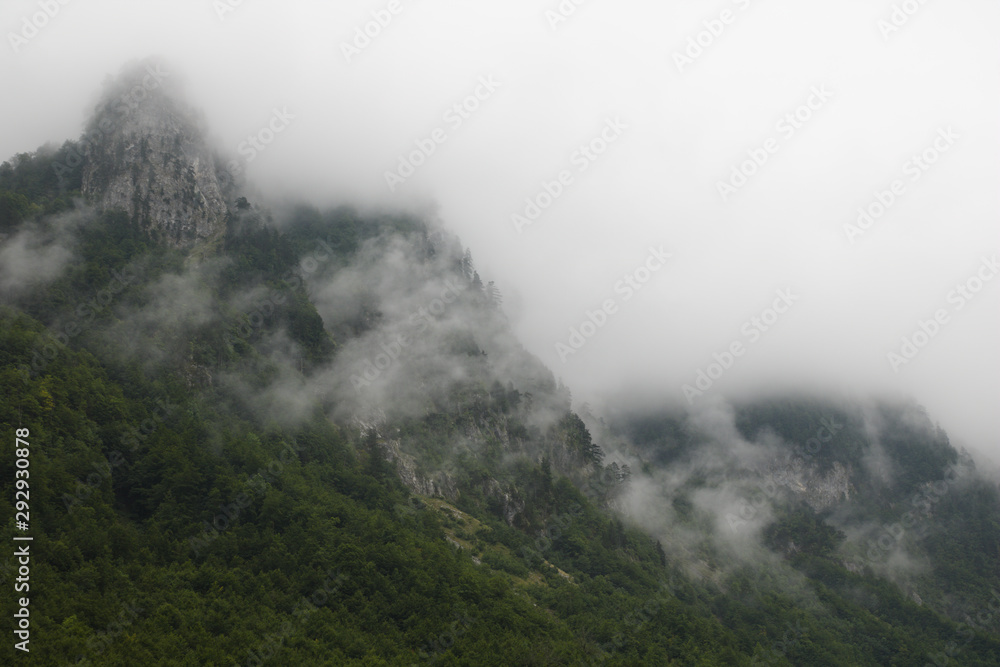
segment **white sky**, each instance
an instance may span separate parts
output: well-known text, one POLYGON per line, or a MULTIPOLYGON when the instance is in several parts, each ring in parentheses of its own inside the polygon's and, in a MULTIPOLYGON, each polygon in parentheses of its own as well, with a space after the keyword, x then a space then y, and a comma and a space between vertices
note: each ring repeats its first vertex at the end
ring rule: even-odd
POLYGON ((390 22, 349 64, 340 47, 390 2, 244 1, 220 18, 212 1, 71 0, 15 52, 9 37, 41 10, 38 2, 8 0, 0 6, 0 73, 4 94, 0 112, 0 158, 79 135, 102 80, 129 59, 158 54, 167 58, 223 147, 233 151, 283 107, 296 118, 249 166, 250 176, 272 195, 302 197, 320 206, 348 202, 397 207, 436 205, 441 219, 471 247, 484 278, 498 281, 518 335, 582 398, 636 387, 663 401, 683 401, 681 387, 737 340, 747 349, 709 391, 735 394, 783 386, 907 392, 925 404, 956 441, 1000 453, 998 349, 1000 280, 991 280, 960 311, 947 295, 998 251, 1000 5, 990 0, 928 2, 886 39, 877 24, 893 14, 892 0, 825 3, 778 0, 661 3, 643 0, 587 0, 553 30, 544 14, 560 2, 400 0, 390 22), (893 372, 885 356, 942 307, 950 319, 912 361, 893 372), (510 217, 564 168, 574 181, 534 223, 517 233, 510 217), (383 174, 439 126, 448 139, 393 193, 383 174), (906 188, 884 216, 850 244, 842 227, 897 178, 906 188), (618 312, 563 364, 554 347, 609 297, 618 312), (632 300, 614 292, 615 282, 644 263, 650 246, 661 246, 673 257, 632 300), (724 203, 715 184, 772 137, 778 150, 724 203), (799 299, 756 343, 740 332, 742 324, 768 307, 783 287, 799 299), (582 174, 572 155, 615 117, 628 127, 582 174), (733 19, 681 73, 673 56, 726 9, 733 19), (903 164, 932 145, 939 129, 950 127, 959 138, 914 182, 903 164), (446 122, 447 109, 475 91, 481 76, 501 84, 459 128, 446 122), (808 100, 814 86, 832 94, 791 137, 775 124, 808 100))

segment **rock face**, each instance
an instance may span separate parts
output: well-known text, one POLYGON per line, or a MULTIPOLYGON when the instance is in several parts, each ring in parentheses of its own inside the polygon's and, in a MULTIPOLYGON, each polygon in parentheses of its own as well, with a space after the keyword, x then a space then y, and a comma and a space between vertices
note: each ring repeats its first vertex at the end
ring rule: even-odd
MULTIPOLYGON (((442 497, 453 502, 459 498, 458 484, 453 476, 446 471, 438 471, 424 476, 418 472, 415 458, 402 451, 400 440, 385 437, 386 417, 383 410, 377 409, 366 415, 355 415, 352 421, 361 433, 365 433, 373 429, 378 437, 380 450, 387 461, 394 462, 401 481, 414 494, 430 497, 442 497)), ((515 489, 491 477, 481 480, 480 487, 484 495, 496 501, 497 506, 508 525, 513 525, 518 515, 523 513, 526 507, 524 500, 519 497, 515 489)))
POLYGON ((850 482, 852 470, 835 461, 830 469, 821 474, 817 468, 806 463, 800 458, 795 458, 787 462, 772 464, 765 472, 766 477, 779 486, 783 487, 818 511, 825 509, 850 498, 852 487, 850 482))
POLYGON ((87 155, 82 174, 82 193, 101 210, 121 209, 155 239, 173 246, 188 246, 221 233, 224 229, 227 206, 214 155, 207 146, 196 118, 180 101, 169 71, 159 62, 146 61, 129 67, 107 88, 81 141, 87 155))
POLYGON ((415 458, 402 452, 399 440, 385 440, 383 445, 387 460, 396 463, 398 474, 404 485, 416 494, 431 497, 442 497, 451 501, 455 501, 459 495, 456 482, 447 472, 441 471, 428 475, 422 475, 418 473, 415 458))

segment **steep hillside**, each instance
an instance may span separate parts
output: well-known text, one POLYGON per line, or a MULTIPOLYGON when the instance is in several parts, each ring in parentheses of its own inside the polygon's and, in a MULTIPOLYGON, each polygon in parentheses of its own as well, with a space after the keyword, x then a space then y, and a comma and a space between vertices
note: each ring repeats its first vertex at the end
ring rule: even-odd
MULTIPOLYGON (((83 158, 81 171, 82 193, 101 210, 122 210, 153 237, 173 245, 189 246, 197 240, 212 238, 223 231, 227 206, 225 189, 233 180, 216 163, 215 157, 207 147, 195 114, 183 105, 171 90, 175 84, 163 63, 151 59, 127 68, 117 80, 108 84, 78 146, 83 158)), ((59 171, 62 176, 72 168, 67 164, 59 171)))
MULTIPOLYGON (((719 402, 685 414, 620 407, 595 416, 515 339, 503 313, 501 288, 480 278, 470 252, 433 220, 356 209, 268 208, 224 179, 184 107, 164 86, 107 136, 20 155, 0 167, 0 421, 9 443, 28 432, 30 477, 11 455, 0 460, 0 503, 11 535, 31 535, 30 580, 23 582, 12 552, 0 559, 2 585, 28 584, 4 600, 7 619, 29 598, 30 659, 35 664, 146 665, 556 665, 851 665, 1000 664, 1000 536, 998 492, 915 405, 774 398, 732 406, 719 402), (30 488, 30 529, 17 529, 15 487, 30 488)), ((134 71, 108 90, 133 90, 134 71)))

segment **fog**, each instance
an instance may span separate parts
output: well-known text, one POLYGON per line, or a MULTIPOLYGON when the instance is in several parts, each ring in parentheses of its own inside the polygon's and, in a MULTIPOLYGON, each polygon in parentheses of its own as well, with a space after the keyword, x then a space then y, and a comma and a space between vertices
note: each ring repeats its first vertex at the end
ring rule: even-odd
MULTIPOLYGON (((486 6, 437 0, 368 2, 156 1, 16 2, 0 6, 5 43, 0 60, 5 102, 0 108, 0 159, 79 136, 105 80, 131 59, 160 54, 193 106, 202 109, 217 147, 238 159, 256 188, 251 200, 274 207, 293 200, 423 212, 436 218, 470 247, 484 281, 495 280, 518 337, 570 387, 577 402, 626 393, 651 402, 696 407, 719 396, 744 396, 778 389, 914 395, 958 444, 1000 455, 1000 423, 995 419, 1000 375, 997 245, 1000 91, 997 86, 999 6, 985 0, 957 0, 947 3, 886 2, 796 3, 786 0, 703 3, 509 1, 486 6), (288 121, 280 132, 262 132, 277 114, 288 121)), ((21 281, 22 265, 3 271, 4 283, 21 281)), ((49 272, 63 263, 63 255, 40 257, 49 272)), ((191 304, 189 317, 199 319, 202 305, 191 304)))
POLYGON ((8 238, 0 238, 4 243, 0 250, 0 293, 6 296, 15 295, 30 287, 43 285, 61 274, 73 256, 75 245, 74 230, 86 220, 86 207, 83 211, 77 211, 53 217, 43 223, 29 223, 8 238))

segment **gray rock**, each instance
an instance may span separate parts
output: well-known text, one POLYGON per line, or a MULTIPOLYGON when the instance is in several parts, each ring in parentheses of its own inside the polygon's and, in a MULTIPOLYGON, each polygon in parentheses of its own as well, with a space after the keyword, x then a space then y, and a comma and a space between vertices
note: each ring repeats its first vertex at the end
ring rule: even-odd
POLYGON ((176 247, 187 247, 219 235, 224 231, 227 208, 226 195, 214 154, 208 147, 196 115, 184 105, 168 70, 160 62, 148 60, 126 68, 118 79, 108 85, 82 140, 87 152, 82 174, 82 193, 101 210, 120 210, 157 240, 176 247))

